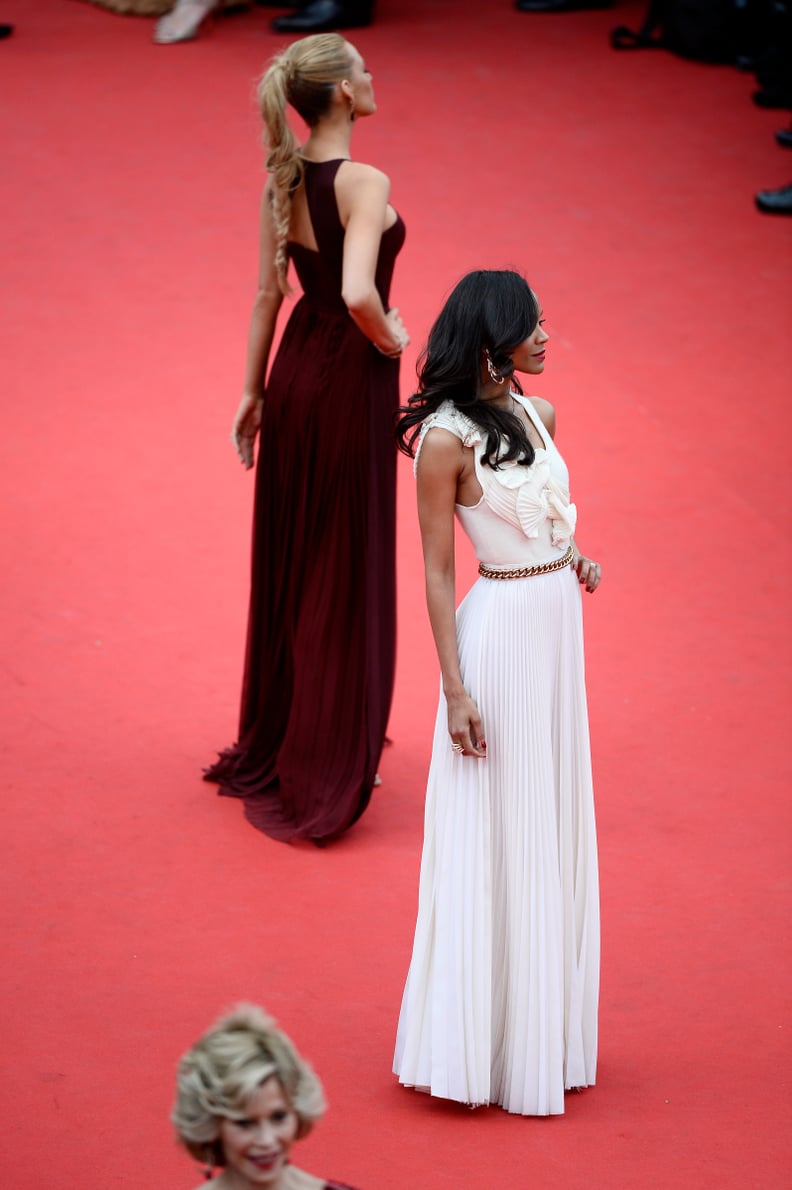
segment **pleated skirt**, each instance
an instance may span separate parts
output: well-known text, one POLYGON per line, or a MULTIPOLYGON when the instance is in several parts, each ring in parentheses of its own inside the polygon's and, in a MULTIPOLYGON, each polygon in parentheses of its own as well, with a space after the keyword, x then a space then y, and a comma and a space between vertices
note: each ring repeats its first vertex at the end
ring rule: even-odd
POLYGON ((486 760, 458 756, 450 750, 445 699, 440 697, 428 783, 415 941, 398 1026, 394 1070, 403 1084, 470 1105, 498 1104, 513 1114, 544 1115, 564 1113, 564 1090, 595 1083, 599 978, 599 902, 595 823, 586 701, 580 587, 570 568, 520 580, 478 580, 457 611, 457 630, 463 681, 480 710, 487 744, 486 760))

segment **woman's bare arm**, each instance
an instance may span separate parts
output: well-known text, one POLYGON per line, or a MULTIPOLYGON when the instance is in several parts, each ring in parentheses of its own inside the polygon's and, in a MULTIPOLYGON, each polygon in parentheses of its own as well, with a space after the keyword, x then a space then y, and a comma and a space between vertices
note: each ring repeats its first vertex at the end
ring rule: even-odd
POLYGON ((398 356, 409 341, 409 337, 396 308, 385 312, 375 282, 376 269, 382 235, 386 227, 390 186, 387 176, 373 167, 347 161, 336 174, 336 192, 340 216, 345 229, 342 278, 342 297, 353 320, 362 332, 386 354, 398 356))
POLYGON ((484 758, 486 747, 478 708, 465 689, 460 669, 456 629, 455 604, 454 517, 458 483, 464 467, 463 447, 459 439, 446 430, 435 428, 426 433, 417 465, 418 509, 425 565, 427 606, 441 670, 443 689, 448 707, 448 727, 452 741, 462 744, 465 754, 484 758))
POLYGON ((275 265, 276 241, 268 183, 265 187, 261 203, 260 228, 259 282, 250 318, 243 395, 232 427, 232 439, 238 454, 246 469, 253 467, 255 439, 259 430, 267 367, 275 331, 277 317, 283 298, 275 265))

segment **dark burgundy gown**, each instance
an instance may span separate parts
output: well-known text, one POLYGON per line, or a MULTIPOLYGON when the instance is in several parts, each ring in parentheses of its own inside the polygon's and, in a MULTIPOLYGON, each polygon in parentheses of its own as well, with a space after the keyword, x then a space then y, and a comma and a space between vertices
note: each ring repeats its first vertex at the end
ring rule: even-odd
MULTIPOLYGON (((395 456, 393 419, 398 403, 398 362, 382 356, 354 324, 341 299, 343 233, 333 183, 341 160, 306 164, 306 195, 318 252, 293 243, 288 246, 303 292, 287 323, 265 391, 256 476, 250 609, 238 740, 204 775, 220 785, 219 793, 243 798, 248 821, 275 839, 331 839, 353 824, 367 806, 386 731, 392 693, 395 656, 395 456)), ((404 225, 400 219, 382 235, 375 282, 386 310, 395 261, 404 241, 404 225)))

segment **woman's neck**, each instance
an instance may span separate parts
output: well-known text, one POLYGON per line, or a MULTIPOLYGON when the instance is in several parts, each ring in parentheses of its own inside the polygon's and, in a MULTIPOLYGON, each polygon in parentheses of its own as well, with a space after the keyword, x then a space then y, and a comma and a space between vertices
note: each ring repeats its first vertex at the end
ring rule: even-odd
POLYGON ((488 404, 510 412, 514 409, 514 400, 511 395, 511 386, 509 381, 505 383, 497 385, 491 383, 483 387, 480 394, 480 399, 488 404))
MULTIPOLYGON (((267 1190, 319 1190, 324 1184, 323 1180, 312 1175, 292 1165, 287 1165, 282 1171, 278 1181, 269 1185, 267 1190)), ((245 1179, 238 1176, 234 1170, 226 1169, 206 1185, 206 1190, 252 1190, 252 1184, 245 1179)))
POLYGON ((352 124, 346 112, 334 117, 329 117, 314 128, 302 147, 303 156, 308 160, 321 161, 350 158, 352 124))

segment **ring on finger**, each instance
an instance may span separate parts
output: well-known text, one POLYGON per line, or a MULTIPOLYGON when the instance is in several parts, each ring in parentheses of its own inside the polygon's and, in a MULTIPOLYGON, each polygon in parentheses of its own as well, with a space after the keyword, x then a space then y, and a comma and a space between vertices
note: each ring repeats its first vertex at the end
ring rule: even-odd
POLYGON ((453 752, 460 753, 463 751, 463 745, 458 742, 454 742, 450 745, 453 752))

